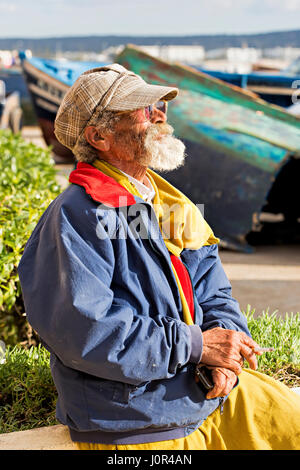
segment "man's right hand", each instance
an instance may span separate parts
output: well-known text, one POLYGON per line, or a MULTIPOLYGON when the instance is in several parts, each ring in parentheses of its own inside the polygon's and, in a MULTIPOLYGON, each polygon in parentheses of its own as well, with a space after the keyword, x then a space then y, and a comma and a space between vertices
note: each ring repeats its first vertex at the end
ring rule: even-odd
POLYGON ((201 359, 201 363, 211 366, 223 367, 232 370, 237 375, 241 374, 244 359, 247 361, 251 369, 257 369, 257 363, 256 354, 260 355, 261 353, 255 351, 259 346, 257 343, 243 332, 225 329, 217 327, 203 332, 203 349, 201 359))

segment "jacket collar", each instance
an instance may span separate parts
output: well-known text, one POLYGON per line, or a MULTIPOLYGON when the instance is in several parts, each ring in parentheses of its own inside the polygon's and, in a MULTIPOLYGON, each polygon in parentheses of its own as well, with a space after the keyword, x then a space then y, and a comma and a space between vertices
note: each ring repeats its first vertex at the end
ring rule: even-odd
POLYGON ((115 180, 113 178, 106 175, 92 165, 86 163, 78 162, 76 169, 71 172, 69 178, 69 182, 82 186, 85 190, 87 194, 89 194, 94 201, 102 203, 110 207, 115 207, 129 206, 136 203, 135 197, 115 180))

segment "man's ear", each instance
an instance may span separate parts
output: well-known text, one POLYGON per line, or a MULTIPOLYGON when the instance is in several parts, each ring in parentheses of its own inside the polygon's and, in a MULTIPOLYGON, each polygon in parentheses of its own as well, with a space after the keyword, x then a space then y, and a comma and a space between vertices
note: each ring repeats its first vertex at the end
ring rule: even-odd
POLYGON ((99 132, 95 126, 87 126, 84 131, 84 134, 85 138, 89 144, 98 150, 105 152, 109 150, 110 148, 110 143, 108 139, 107 138, 100 135, 99 132))

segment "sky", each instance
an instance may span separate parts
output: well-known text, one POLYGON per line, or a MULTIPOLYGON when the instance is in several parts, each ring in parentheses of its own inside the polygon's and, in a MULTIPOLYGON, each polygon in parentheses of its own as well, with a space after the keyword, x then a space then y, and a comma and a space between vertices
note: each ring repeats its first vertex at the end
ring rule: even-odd
POLYGON ((41 37, 105 35, 142 35, 146 36, 161 35, 181 35, 261 33, 273 31, 283 31, 300 29, 300 0, 0 0, 0 37, 29 37, 34 38, 41 37))

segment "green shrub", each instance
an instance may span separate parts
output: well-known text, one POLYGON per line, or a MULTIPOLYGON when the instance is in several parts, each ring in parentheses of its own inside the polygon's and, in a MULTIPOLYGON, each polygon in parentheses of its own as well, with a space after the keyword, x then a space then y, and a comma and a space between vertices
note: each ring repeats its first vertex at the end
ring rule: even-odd
POLYGON ((50 149, 43 149, 31 143, 24 141, 20 135, 15 135, 3 129, 0 133, 0 277, 0 339, 7 344, 14 345, 21 342, 35 345, 37 340, 26 320, 17 269, 25 244, 43 212, 55 197, 59 194, 60 190, 56 180, 56 172, 51 159, 50 149))

